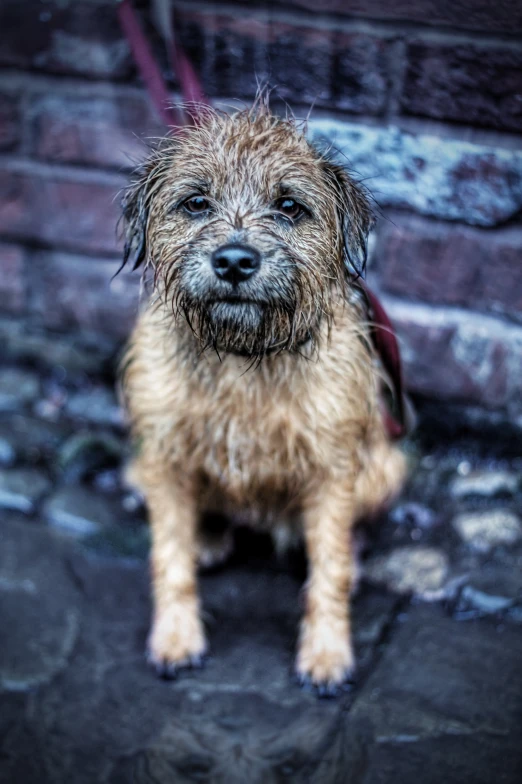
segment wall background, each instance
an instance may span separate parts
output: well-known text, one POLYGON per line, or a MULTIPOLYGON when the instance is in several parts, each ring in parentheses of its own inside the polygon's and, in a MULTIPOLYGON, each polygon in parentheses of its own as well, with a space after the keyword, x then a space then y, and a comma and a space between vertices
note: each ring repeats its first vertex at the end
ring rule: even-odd
MULTIPOLYGON (((181 2, 174 2, 182 41, 201 76, 205 90, 215 100, 252 99, 257 80, 269 80, 299 116, 314 104, 312 132, 329 134, 373 192, 382 210, 373 240, 369 283, 379 290, 401 337, 409 387, 419 396, 485 409, 522 426, 522 47, 522 2, 457 0, 322 0, 320 14, 312 0, 285 2, 181 2)), ((114 230, 119 216, 118 193, 134 163, 144 155, 143 137, 160 135, 164 131, 141 85, 117 22, 115 1, 98 0, 2 0, 0 12, 0 340, 12 340, 14 330, 50 330, 117 344, 126 336, 137 309, 138 279, 125 273, 110 283, 122 252, 114 230)), ((148 17, 147 2, 136 2, 162 62, 175 100, 178 89, 148 17)))

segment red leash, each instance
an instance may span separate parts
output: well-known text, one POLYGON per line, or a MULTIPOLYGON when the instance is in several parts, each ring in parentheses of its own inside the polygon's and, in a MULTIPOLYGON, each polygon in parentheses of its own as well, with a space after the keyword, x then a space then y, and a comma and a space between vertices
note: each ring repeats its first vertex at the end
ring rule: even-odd
POLYGON ((120 23, 131 49, 134 59, 156 109, 160 116, 167 126, 176 124, 174 113, 170 107, 171 101, 164 80, 155 60, 153 54, 147 41, 136 13, 129 0, 122 0, 118 5, 118 15, 120 23))
MULTIPOLYGON (((157 26, 161 32, 168 51, 173 71, 178 77, 185 103, 194 103, 194 115, 181 108, 174 112, 165 82, 147 41, 131 0, 121 0, 118 4, 118 14, 121 26, 132 50, 135 61, 157 111, 167 126, 193 124, 197 116, 197 104, 208 104, 194 68, 176 39, 170 8, 170 0, 153 0, 157 26)), ((405 435, 411 427, 411 415, 404 390, 403 374, 398 343, 390 320, 376 295, 359 279, 357 283, 365 295, 370 319, 373 325, 371 334, 374 347, 390 380, 393 394, 394 413, 389 409, 384 412, 385 422, 390 438, 396 439, 405 435)))
MULTIPOLYGON (((164 79, 158 66, 142 28, 139 18, 130 0, 118 0, 118 15, 120 24, 129 44, 138 69, 158 113, 167 126, 192 124, 192 118, 189 112, 178 109, 174 110, 164 79)), ((185 104, 204 104, 208 103, 201 88, 199 80, 193 67, 182 49, 177 42, 171 20, 170 0, 154 0, 158 24, 167 48, 173 71, 178 76, 185 104)))
POLYGON ((409 407, 404 389, 404 383, 400 351, 394 330, 390 320, 378 298, 361 279, 358 283, 364 293, 367 301, 369 314, 372 325, 372 342, 391 383, 393 395, 393 403, 396 415, 392 414, 389 406, 384 412, 385 423, 390 438, 397 439, 407 434, 413 427, 412 412, 409 407))

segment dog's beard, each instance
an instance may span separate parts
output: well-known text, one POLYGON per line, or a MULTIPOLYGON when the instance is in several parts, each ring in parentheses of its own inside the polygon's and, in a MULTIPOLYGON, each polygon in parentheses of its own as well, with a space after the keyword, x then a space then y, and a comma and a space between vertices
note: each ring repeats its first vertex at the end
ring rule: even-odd
POLYGON ((157 275, 161 300, 170 304, 176 323, 188 325, 201 350, 214 349, 217 354, 230 353, 246 356, 259 361, 266 355, 283 351, 293 352, 300 351, 305 343, 316 344, 321 323, 330 320, 330 293, 327 287, 318 286, 318 276, 306 275, 303 270, 298 275, 296 263, 287 257, 286 268, 291 266, 292 274, 279 274, 260 288, 246 288, 237 295, 215 285, 211 285, 198 274, 199 259, 191 270, 190 258, 185 258, 183 264, 171 264, 163 280, 157 275))
POLYGON ((296 351, 309 341, 313 342, 319 319, 317 315, 313 318, 307 317, 296 305, 282 302, 265 303, 220 300, 197 301, 186 294, 177 298, 176 311, 184 319, 203 350, 212 349, 218 353, 233 353, 259 360, 269 354, 280 351, 296 351))

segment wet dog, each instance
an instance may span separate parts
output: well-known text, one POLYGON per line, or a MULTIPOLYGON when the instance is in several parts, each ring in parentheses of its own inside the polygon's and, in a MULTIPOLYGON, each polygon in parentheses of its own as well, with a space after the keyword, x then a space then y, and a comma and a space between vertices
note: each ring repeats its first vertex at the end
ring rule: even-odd
POLYGON ((231 539, 209 542, 200 521, 207 512, 231 516, 270 529, 279 545, 301 535, 305 542, 309 572, 295 668, 300 679, 327 694, 353 676, 355 662, 351 643, 349 598, 354 578, 353 523, 385 504, 400 488, 404 475, 404 458, 388 439, 379 406, 380 378, 370 340, 367 316, 357 284, 372 216, 367 193, 329 155, 312 146, 295 120, 276 118, 261 98, 252 109, 230 115, 204 109, 196 126, 177 132, 163 140, 144 163, 125 195, 126 256, 150 272, 153 291, 132 335, 123 370, 123 385, 138 452, 130 473, 146 498, 151 523, 154 616, 148 644, 149 659, 162 675, 174 675, 179 668, 199 664, 208 648, 197 593, 196 566, 227 556, 231 539))

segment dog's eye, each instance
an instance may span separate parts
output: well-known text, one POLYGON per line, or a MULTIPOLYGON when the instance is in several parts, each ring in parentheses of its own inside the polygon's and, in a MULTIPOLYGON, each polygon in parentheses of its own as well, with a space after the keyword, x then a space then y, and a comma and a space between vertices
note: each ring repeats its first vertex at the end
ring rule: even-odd
POLYGON ((275 203, 275 209, 286 217, 295 221, 303 215, 305 211, 301 204, 294 199, 285 197, 278 199, 275 203))
POLYGON ((193 196, 185 201, 183 204, 184 209, 188 212, 192 214, 200 214, 210 210, 210 204, 208 200, 201 196, 193 196))

